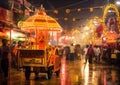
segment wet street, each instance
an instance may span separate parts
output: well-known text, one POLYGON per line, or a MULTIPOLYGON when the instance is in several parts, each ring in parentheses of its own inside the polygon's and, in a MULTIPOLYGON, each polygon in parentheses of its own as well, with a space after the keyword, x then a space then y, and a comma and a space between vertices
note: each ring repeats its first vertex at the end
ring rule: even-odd
POLYGON ((45 74, 40 73, 39 75, 39 79, 37 80, 34 79, 34 73, 31 73, 30 80, 26 80, 25 81, 24 70, 20 69, 23 71, 18 71, 15 69, 11 69, 10 75, 8 79, 4 79, 3 76, 2 72, 0 72, 0 85, 120 85, 120 68, 118 66, 112 65, 108 65, 107 63, 103 62, 99 64, 94 63, 92 64, 86 63, 84 62, 84 58, 81 58, 81 60, 70 61, 66 61, 66 57, 63 57, 61 60, 61 69, 60 76, 61 77, 57 78, 54 72, 50 80, 47 79, 47 75, 45 74))

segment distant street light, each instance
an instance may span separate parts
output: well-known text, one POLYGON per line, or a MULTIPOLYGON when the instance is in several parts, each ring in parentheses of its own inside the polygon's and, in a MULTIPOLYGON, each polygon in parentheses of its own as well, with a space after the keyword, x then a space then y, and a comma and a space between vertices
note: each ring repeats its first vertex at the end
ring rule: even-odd
POLYGON ((120 1, 116 1, 116 4, 119 5, 120 5, 120 1))

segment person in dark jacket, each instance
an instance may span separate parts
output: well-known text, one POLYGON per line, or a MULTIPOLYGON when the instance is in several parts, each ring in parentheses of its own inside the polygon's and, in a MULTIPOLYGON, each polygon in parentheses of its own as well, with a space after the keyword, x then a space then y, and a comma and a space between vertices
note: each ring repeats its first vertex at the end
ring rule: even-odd
POLYGON ((92 45, 90 45, 87 51, 88 61, 91 65, 92 63, 92 59, 94 55, 94 51, 92 45))
POLYGON ((0 47, 0 51, 1 63, 1 67, 4 74, 4 77, 7 78, 8 76, 8 72, 9 64, 9 60, 8 56, 9 52, 9 46, 7 44, 7 40, 6 39, 2 39, 2 46, 0 47))

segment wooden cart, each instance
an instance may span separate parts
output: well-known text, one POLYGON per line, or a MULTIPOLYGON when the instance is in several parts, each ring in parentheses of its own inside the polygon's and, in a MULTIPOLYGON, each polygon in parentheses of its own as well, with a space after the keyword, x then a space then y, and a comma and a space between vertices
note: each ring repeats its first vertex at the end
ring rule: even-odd
POLYGON ((49 57, 48 53, 46 49, 42 50, 27 49, 18 49, 18 67, 23 67, 25 70, 25 77, 28 81, 29 77, 30 79, 31 67, 33 68, 33 72, 35 72, 36 76, 39 72, 44 73, 46 73, 48 77, 48 79, 50 79, 52 75, 53 65, 52 63, 48 63, 48 62, 50 58, 50 55, 49 57))

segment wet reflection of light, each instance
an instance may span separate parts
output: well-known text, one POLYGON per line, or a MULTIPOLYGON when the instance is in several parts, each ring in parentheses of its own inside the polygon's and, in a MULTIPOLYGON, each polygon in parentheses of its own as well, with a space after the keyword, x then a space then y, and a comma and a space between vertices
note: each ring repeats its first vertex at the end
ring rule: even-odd
POLYGON ((108 84, 106 82, 106 71, 104 71, 104 76, 103 74, 104 78, 104 85, 108 84))
POLYGON ((95 83, 93 84, 98 85, 98 81, 99 79, 98 78, 100 74, 99 71, 93 71, 92 76, 92 83, 95 83))
POLYGON ((86 61, 85 60, 85 56, 83 56, 81 60, 80 66, 81 70, 81 74, 78 75, 81 75, 82 79, 84 79, 84 76, 85 68, 87 64, 85 63, 86 61))
POLYGON ((61 62, 61 74, 60 75, 61 85, 65 85, 66 77, 66 58, 64 57, 61 62))
POLYGON ((84 72, 85 76, 84 74, 85 80, 85 84, 83 85, 88 85, 88 82, 89 78, 88 80, 89 76, 89 65, 87 61, 85 68, 85 74, 84 72))
POLYGON ((31 80, 29 84, 30 85, 35 85, 35 81, 31 80))
POLYGON ((78 82, 78 75, 75 75, 75 82, 78 82))
POLYGON ((112 79, 112 83, 115 84, 116 80, 116 71, 112 70, 111 73, 112 79))

